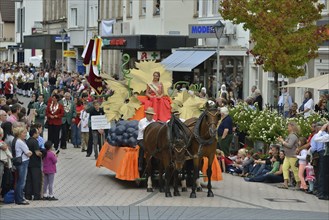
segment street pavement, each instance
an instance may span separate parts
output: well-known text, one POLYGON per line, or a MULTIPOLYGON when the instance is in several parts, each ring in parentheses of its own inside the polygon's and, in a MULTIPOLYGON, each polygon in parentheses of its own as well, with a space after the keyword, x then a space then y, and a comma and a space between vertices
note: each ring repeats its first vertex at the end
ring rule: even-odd
MULTIPOLYGON (((15 219, 206 219, 325 219, 329 219, 329 202, 320 200, 314 196, 302 192, 277 188, 275 184, 253 183, 244 181, 241 177, 223 174, 224 181, 212 182, 215 196, 211 198, 207 198, 207 190, 205 186, 202 192, 198 192, 195 199, 189 198, 190 189, 186 192, 182 192, 180 197, 167 198, 156 189, 153 193, 148 193, 144 187, 139 187, 134 181, 122 181, 115 178, 115 174, 106 168, 96 168, 94 156, 85 157, 85 153, 69 144, 68 149, 60 151, 58 159, 57 173, 55 177, 54 192, 59 201, 30 201, 30 206, 21 206, 13 204, 0 204, 0 219, 6 220, 15 219)), ((27 106, 28 98, 20 98, 27 106)))

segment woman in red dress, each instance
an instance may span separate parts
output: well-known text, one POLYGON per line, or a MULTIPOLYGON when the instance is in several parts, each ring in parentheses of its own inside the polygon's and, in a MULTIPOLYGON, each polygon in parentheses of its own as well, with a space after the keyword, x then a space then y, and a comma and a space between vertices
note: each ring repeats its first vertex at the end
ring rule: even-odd
POLYGON ((153 74, 153 78, 152 82, 147 84, 146 95, 149 99, 144 103, 145 105, 145 109, 149 108, 147 107, 152 107, 154 110, 156 114, 154 116, 154 120, 164 121, 165 122, 171 118, 171 104, 170 100, 168 96, 164 96, 164 90, 162 82, 158 81, 160 80, 160 73, 158 72, 154 72, 153 74))
POLYGON ((46 109, 46 113, 48 124, 48 140, 52 142, 53 143, 56 150, 58 149, 59 145, 59 136, 62 123, 62 118, 64 115, 64 106, 59 103, 58 102, 60 98, 59 95, 55 94, 52 97, 52 98, 51 102, 49 102, 46 109))

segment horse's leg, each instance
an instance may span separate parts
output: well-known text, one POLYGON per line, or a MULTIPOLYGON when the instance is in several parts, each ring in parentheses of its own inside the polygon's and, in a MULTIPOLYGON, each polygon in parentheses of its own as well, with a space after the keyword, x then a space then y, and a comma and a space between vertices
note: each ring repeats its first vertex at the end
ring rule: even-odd
POLYGON ((190 195, 190 198, 196 198, 196 181, 199 176, 199 158, 194 158, 193 161, 194 169, 193 176, 192 191, 190 195))
POLYGON ((163 174, 164 172, 163 163, 159 161, 158 160, 159 164, 159 192, 162 192, 160 193, 164 192, 164 185, 163 174))
POLYGON ((178 189, 178 172, 175 168, 173 172, 174 178, 174 196, 180 196, 180 193, 178 189))
POLYGON ((212 189, 211 181, 212 171, 212 165, 214 158, 214 154, 211 154, 208 158, 208 165, 207 174, 208 182, 207 186, 208 190, 207 197, 214 197, 214 195, 211 189, 212 189))
MULTIPOLYGON (((196 181, 197 192, 202 192, 201 179, 203 177, 198 177, 196 181)), ((203 159, 200 160, 199 169, 199 174, 201 169, 202 171, 203 163, 204 165, 203 160, 203 159)))
POLYGON ((146 168, 146 172, 147 188, 147 192, 153 192, 152 181, 151 174, 152 176, 151 171, 152 167, 151 163, 150 156, 147 155, 146 159, 147 163, 146 166, 145 170, 146 168))
POLYGON ((166 167, 165 172, 165 196, 168 197, 172 197, 170 190, 170 182, 172 171, 172 170, 169 164, 166 164, 165 167, 166 167))
POLYGON ((187 188, 186 181, 187 170, 186 163, 185 163, 181 172, 182 174, 181 182, 182 188, 182 192, 187 192, 187 188))

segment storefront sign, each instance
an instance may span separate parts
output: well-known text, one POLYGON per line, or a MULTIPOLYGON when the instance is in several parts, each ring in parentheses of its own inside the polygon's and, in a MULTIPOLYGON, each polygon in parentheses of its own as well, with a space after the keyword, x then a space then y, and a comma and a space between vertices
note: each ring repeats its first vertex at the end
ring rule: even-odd
POLYGON ((91 116, 91 124, 92 130, 105 129, 110 129, 111 127, 110 123, 107 120, 106 116, 104 115, 98 115, 96 116, 91 116))
POLYGON ((112 46, 126 46, 127 42, 124 38, 119 38, 115 39, 111 39, 109 42, 109 45, 112 46))
POLYGON ((64 50, 64 57, 72 58, 76 58, 76 51, 72 50, 64 50))
POLYGON ((138 54, 137 59, 140 60, 159 60, 160 58, 160 52, 158 51, 138 51, 138 54))
POLYGON ((189 24, 189 38, 216 38, 215 31, 214 27, 213 29, 214 24, 189 24))

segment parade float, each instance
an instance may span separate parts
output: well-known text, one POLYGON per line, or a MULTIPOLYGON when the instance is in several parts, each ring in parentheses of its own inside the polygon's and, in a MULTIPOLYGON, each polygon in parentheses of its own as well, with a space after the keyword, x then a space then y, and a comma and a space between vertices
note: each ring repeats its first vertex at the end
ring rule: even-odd
MULTIPOLYGON (((110 122, 114 122, 109 130, 109 134, 98 156, 96 163, 96 167, 105 167, 114 172, 117 179, 129 181, 140 181, 142 179, 138 170, 138 164, 139 146, 137 145, 138 125, 138 121, 145 117, 145 106, 148 102, 148 98, 145 94, 146 87, 151 80, 153 72, 159 72, 161 76, 161 81, 164 88, 164 98, 170 102, 169 111, 180 111, 181 117, 187 119, 193 117, 199 117, 202 112, 202 108, 207 101, 206 99, 202 99, 187 91, 179 93, 172 88, 172 73, 167 71, 161 64, 154 61, 141 61, 135 63, 136 68, 128 70, 123 68, 123 80, 116 80, 105 74, 100 75, 106 83, 109 89, 113 91, 113 95, 107 98, 102 104, 106 118, 110 122)), ((214 159, 213 168, 213 173, 212 180, 222 180, 221 173, 218 161, 214 159)), ((123 67, 129 60, 129 56, 125 54, 123 57, 123 67)), ((207 161, 205 161, 202 171, 206 172, 207 161)), ((165 122, 171 117, 161 120, 165 122)), ((191 88, 198 89, 192 85, 191 88)))

